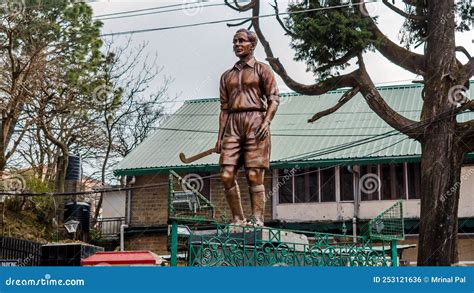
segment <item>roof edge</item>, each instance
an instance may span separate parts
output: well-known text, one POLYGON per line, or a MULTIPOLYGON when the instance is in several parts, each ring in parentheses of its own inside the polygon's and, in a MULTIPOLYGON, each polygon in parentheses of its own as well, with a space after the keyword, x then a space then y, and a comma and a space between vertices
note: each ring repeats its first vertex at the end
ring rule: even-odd
MULTIPOLYGON (((422 159, 420 155, 406 155, 404 156, 376 157, 348 158, 343 159, 323 160, 301 161, 276 161, 270 162, 270 169, 297 168, 324 167, 342 165, 342 166, 353 165, 366 165, 384 163, 418 162, 422 159)), ((169 173, 169 170, 173 170, 179 173, 182 172, 217 172, 220 170, 220 166, 216 164, 211 164, 207 165, 181 166, 172 166, 152 168, 126 169, 116 170, 113 175, 120 176, 136 176, 140 175, 163 174, 169 173)), ((474 158, 474 153, 469 156, 474 158)))
MULTIPOLYGON (((423 87, 423 84, 417 83, 409 83, 409 84, 387 85, 383 85, 377 86, 375 87, 379 90, 386 90, 399 89, 414 88, 418 88, 423 87)), ((219 100, 219 98, 215 98, 209 97, 208 98, 204 98, 188 100, 185 100, 184 103, 197 103, 210 102, 214 102, 219 100)), ((299 96, 303 96, 305 95, 295 92, 287 92, 285 93, 280 93, 281 98, 282 97, 299 96)), ((325 94, 344 93, 350 88, 340 88, 335 90, 329 91, 325 94)), ((474 80, 469 80, 470 84, 474 84, 474 80)))

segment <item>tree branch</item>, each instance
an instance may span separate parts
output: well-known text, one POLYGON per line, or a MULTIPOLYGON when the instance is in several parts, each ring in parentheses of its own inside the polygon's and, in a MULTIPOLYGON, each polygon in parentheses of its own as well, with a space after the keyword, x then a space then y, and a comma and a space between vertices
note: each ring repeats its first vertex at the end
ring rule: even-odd
MULTIPOLYGON (((392 127, 401 132, 414 139, 419 139, 424 130, 424 124, 409 119, 401 115, 391 108, 383 99, 380 95, 365 69, 362 57, 359 53, 359 69, 344 75, 330 78, 313 85, 305 85, 297 82, 290 77, 281 63, 278 58, 274 57, 271 47, 269 43, 264 36, 259 24, 259 1, 254 0, 249 4, 252 4, 252 22, 256 33, 265 51, 268 61, 273 69, 283 80, 287 86, 293 90, 302 94, 313 95, 323 94, 331 90, 342 87, 358 88, 361 92, 366 100, 370 108, 380 117, 392 127)), ((421 74, 419 68, 423 68, 424 57, 406 50, 396 45, 378 30, 377 26, 373 23, 374 28, 381 36, 382 40, 381 50, 391 58, 387 59, 398 61, 403 64, 403 58, 408 58, 410 62, 401 67, 406 67, 421 74)), ((347 93, 346 97, 341 98, 339 104, 327 111, 336 111, 342 102, 349 99, 351 93, 347 93)), ((319 115, 326 115, 330 113, 320 113, 319 115)), ((317 114, 312 118, 319 119, 317 114)))
POLYGON ((16 140, 14 141, 12 146, 5 156, 5 159, 8 160, 13 154, 16 151, 24 136, 27 131, 32 123, 31 119, 30 121, 29 119, 24 126, 20 134, 16 140))
POLYGON ((348 74, 331 78, 316 84, 309 85, 301 84, 290 77, 281 63, 278 58, 274 57, 270 44, 266 39, 259 25, 259 1, 253 0, 252 21, 255 31, 263 47, 267 57, 266 59, 272 68, 282 79, 289 88, 302 94, 313 95, 323 94, 328 91, 342 87, 353 87, 358 84, 356 83, 357 71, 352 72, 348 74))
POLYGON ((253 8, 256 2, 256 0, 252 0, 251 2, 247 4, 242 6, 243 5, 238 4, 237 0, 233 0, 234 6, 227 0, 224 0, 225 4, 232 9, 241 12, 247 11, 253 8))
POLYGON ((276 19, 284 31, 290 36, 294 36, 294 35, 285 25, 280 17, 279 12, 278 4, 277 0, 274 0, 274 5, 270 4, 270 6, 272 6, 275 12, 276 19))
POLYGON ((247 19, 237 23, 231 24, 230 23, 226 25, 229 27, 233 27, 240 26, 246 23, 251 21, 253 19, 249 18, 247 19))
POLYGON ((425 127, 426 129, 425 123, 413 121, 401 115, 389 106, 383 99, 373 83, 365 68, 365 65, 361 56, 359 56, 360 78, 360 90, 370 108, 382 119, 393 128, 403 133, 411 138, 419 141, 422 137, 425 127))
POLYGON ((330 67, 338 66, 342 65, 346 63, 353 58, 357 56, 358 52, 354 50, 349 50, 345 55, 340 58, 333 60, 329 60, 326 65, 318 67, 317 71, 322 71, 332 68, 330 67))
POLYGON ((456 46, 455 49, 455 51, 463 53, 469 60, 470 60, 474 59, 472 57, 465 47, 461 46, 456 46))
POLYGON ((396 13, 408 19, 419 21, 423 21, 426 20, 426 17, 422 16, 409 14, 405 12, 401 9, 397 7, 391 3, 387 0, 382 0, 383 3, 389 8, 396 13))
POLYGON ((321 111, 312 116, 312 118, 308 119, 308 122, 311 123, 316 121, 319 119, 335 112, 341 107, 349 101, 358 93, 359 93, 359 88, 357 87, 347 91, 344 94, 339 100, 336 105, 330 108, 323 111, 321 111))
MULTIPOLYGON (((379 52, 386 58, 397 65, 413 73, 420 75, 425 75, 425 59, 424 55, 417 54, 410 51, 398 45, 393 42, 386 36, 381 32, 377 25, 371 17, 367 15, 363 15, 359 10, 360 15, 365 18, 369 21, 371 27, 371 31, 377 40, 374 45, 379 52)), ((362 6, 361 8, 366 10, 365 3, 361 0, 355 0, 354 3, 362 6)))

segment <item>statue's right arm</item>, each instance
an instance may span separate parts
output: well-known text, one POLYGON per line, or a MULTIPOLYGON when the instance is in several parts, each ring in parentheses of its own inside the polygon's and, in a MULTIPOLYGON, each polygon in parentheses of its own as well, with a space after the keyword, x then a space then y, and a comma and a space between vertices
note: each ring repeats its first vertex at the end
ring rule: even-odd
POLYGON ((215 148, 216 148, 216 152, 219 153, 221 152, 221 147, 223 135, 225 129, 225 125, 227 120, 228 115, 228 111, 226 110, 221 110, 219 117, 219 129, 217 142, 215 148))
POLYGON ((223 135, 225 128, 227 120, 228 114, 229 116, 228 109, 228 95, 225 82, 225 76, 227 72, 226 72, 221 76, 220 83, 220 101, 221 105, 220 109, 221 109, 219 117, 219 129, 218 136, 215 148, 217 153, 221 153, 221 147, 223 135))

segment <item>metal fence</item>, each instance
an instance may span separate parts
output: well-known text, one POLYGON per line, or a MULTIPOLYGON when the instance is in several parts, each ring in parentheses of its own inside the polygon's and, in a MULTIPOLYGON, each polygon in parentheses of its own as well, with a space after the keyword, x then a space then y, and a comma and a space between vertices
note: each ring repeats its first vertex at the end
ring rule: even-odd
POLYGON ((98 230, 101 234, 102 239, 103 238, 112 238, 117 237, 120 232, 120 226, 125 222, 125 218, 123 217, 113 217, 111 218, 103 218, 99 219, 94 223, 93 227, 98 230))
POLYGON ((12 263, 13 260, 17 262, 13 265, 20 266, 36 266, 40 265, 41 253, 41 244, 31 241, 13 238, 0 236, 0 265, 3 265, 3 263, 12 263))
POLYGON ((217 225, 213 233, 189 230, 188 266, 388 266, 393 265, 390 255, 390 244, 385 242, 375 244, 369 239, 365 237, 355 237, 348 235, 343 235, 313 232, 296 231, 254 226, 238 226, 223 224, 217 225))

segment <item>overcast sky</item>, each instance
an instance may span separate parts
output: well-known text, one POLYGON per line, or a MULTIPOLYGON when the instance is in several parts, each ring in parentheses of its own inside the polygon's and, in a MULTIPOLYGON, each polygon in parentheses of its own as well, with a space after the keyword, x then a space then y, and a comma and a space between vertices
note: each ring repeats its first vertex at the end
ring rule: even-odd
MULTIPOLYGON (((174 79, 168 93, 173 96, 178 95, 178 101, 218 96, 218 87, 220 75, 237 61, 232 51, 232 38, 237 27, 227 27, 226 23, 208 25, 132 34, 132 41, 136 46, 144 42, 148 42, 147 53, 158 55, 158 64, 164 67, 163 74, 174 79)), ((187 4, 197 0, 181 1, 133 1, 105 0, 89 4, 94 8, 94 15, 98 15, 177 4, 183 5, 162 10, 178 9, 176 11, 125 18, 104 20, 103 33, 117 32, 182 25, 250 16, 250 12, 239 13, 226 6, 204 6, 222 3, 224 1, 209 1, 196 5, 187 4)), ((293 60, 294 53, 289 46, 290 41, 274 18, 261 18, 261 25, 264 33, 272 46, 275 56, 279 58, 294 79, 303 83, 314 83, 315 79, 311 73, 306 72, 306 65, 293 60)), ((376 84, 391 84, 408 83, 417 77, 391 63, 378 53, 369 53, 365 56, 367 68, 376 84)), ((379 15, 378 23, 381 30, 395 42, 399 43, 398 33, 404 20, 379 2, 367 4, 372 15, 379 15)), ((457 43, 466 47, 469 51, 473 53, 472 32, 457 35, 457 43)), ((262 1, 261 15, 274 13, 267 1, 262 1)), ((264 62, 265 56, 262 48, 259 44, 254 55, 259 60, 264 62)), ((131 35, 114 36, 116 45, 123 44, 131 35)), ((178 102, 167 105, 169 113, 175 110, 182 104, 178 102)), ((280 92, 290 91, 278 77, 280 92)), ((280 0, 279 4, 282 11, 286 8, 289 0, 280 0)), ((158 87, 161 80, 151 84, 151 90, 158 87)), ((459 56, 461 61, 466 61, 459 56)))

